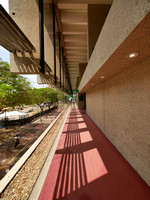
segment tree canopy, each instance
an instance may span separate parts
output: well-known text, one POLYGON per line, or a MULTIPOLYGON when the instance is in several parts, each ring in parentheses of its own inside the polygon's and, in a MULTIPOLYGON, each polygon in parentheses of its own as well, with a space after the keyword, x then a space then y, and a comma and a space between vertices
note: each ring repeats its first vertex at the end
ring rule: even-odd
POLYGON ((32 102, 34 104, 36 104, 40 106, 41 104, 46 103, 53 103, 58 102, 59 98, 58 100, 58 94, 54 89, 50 88, 34 88, 31 90, 32 102))
POLYGON ((28 104, 30 101, 29 93, 27 92, 31 89, 30 85, 30 82, 26 81, 27 80, 23 77, 16 74, 10 72, 9 65, 7 62, 4 62, 0 60, 0 110, 7 107, 12 107, 19 106, 23 104, 28 104))
POLYGON ((49 88, 31 88, 30 83, 23 77, 19 75, 10 72, 10 67, 8 63, 1 60, 0 61, 0 111, 4 108, 8 107, 12 107, 24 105, 28 105, 35 104, 39 106, 44 103, 51 104, 63 99, 64 95, 60 92, 53 90, 55 89, 49 88))

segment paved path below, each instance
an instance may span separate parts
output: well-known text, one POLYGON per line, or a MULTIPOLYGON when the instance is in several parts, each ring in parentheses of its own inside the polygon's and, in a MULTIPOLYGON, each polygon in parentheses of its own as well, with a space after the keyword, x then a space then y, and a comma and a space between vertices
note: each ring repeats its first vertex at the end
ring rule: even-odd
POLYGON ((150 200, 150 190, 148 186, 139 176, 104 135, 86 114, 81 113, 78 109, 72 109, 68 117, 59 141, 57 149, 54 156, 42 189, 39 200, 50 200, 54 199, 73 200, 150 200))

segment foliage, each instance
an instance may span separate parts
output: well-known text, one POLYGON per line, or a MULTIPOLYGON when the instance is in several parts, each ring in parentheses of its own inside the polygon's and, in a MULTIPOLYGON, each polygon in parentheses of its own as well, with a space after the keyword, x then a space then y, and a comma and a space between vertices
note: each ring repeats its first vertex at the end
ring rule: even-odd
POLYGON ((42 110, 42 105, 47 104, 50 108, 50 105, 56 102, 61 101, 64 99, 64 94, 55 90, 51 88, 32 88, 30 87, 30 83, 23 77, 16 74, 10 72, 10 67, 8 63, 1 60, 0 61, 0 111, 4 108, 8 107, 12 107, 24 105, 31 105, 35 104, 41 107, 42 110))
POLYGON ((24 78, 23 77, 16 74, 14 74, 9 71, 9 64, 6 62, 2 62, 0 59, 0 110, 4 109, 2 108, 10 107, 19 106, 23 104, 28 104, 30 103, 30 99, 28 91, 30 90, 30 83, 24 78))
POLYGON ((58 97, 59 101, 67 102, 68 97, 65 95, 63 95, 65 94, 59 91, 58 93, 58 97))
POLYGON ((54 90, 51 88, 34 88, 33 90, 32 88, 31 94, 32 92, 31 96, 32 94, 32 103, 35 104, 39 105, 40 106, 41 104, 48 103, 52 103, 50 104, 57 102, 58 102, 59 98, 58 100, 58 93, 54 90))

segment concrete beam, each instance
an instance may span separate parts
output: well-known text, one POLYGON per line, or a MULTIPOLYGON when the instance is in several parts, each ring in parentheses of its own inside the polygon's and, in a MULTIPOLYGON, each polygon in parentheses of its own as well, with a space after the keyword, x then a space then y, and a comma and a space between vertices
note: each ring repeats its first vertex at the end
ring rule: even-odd
POLYGON ((127 1, 122 1, 124 0, 118 1, 114 1, 107 17, 104 25, 97 42, 87 67, 80 84, 79 89, 82 92, 84 92, 91 88, 91 82, 95 83, 96 85, 101 83, 105 80, 107 80, 119 73, 139 62, 140 62, 144 59, 149 56, 150 48, 149 44, 150 38, 150 33, 149 29, 150 25, 150 2, 145 0, 137 2, 137 0, 127 1), (126 57, 129 53, 139 51, 139 56, 134 59, 127 59, 126 57), (105 76, 105 79, 101 79, 101 76, 105 76))

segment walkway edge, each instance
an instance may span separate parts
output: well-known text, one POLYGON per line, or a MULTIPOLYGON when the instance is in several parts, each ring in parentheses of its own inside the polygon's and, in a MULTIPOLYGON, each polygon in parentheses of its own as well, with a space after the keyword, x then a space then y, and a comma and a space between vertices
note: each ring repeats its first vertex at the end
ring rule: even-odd
POLYGON ((61 127, 59 127, 59 132, 56 131, 56 135, 54 135, 54 141, 51 148, 48 156, 43 167, 35 185, 30 195, 29 200, 36 200, 38 199, 44 183, 49 169, 51 163, 57 147, 59 140, 65 124, 67 118, 70 111, 70 108, 69 108, 64 119, 63 120, 62 124, 61 122, 61 127))
POLYGON ((36 148, 46 135, 55 123, 65 110, 64 108, 63 110, 57 117, 48 127, 41 135, 33 144, 26 152, 17 162, 11 169, 4 177, 0 182, 0 195, 3 192, 6 187, 10 182, 14 176, 15 176, 18 171, 26 161, 36 148))

